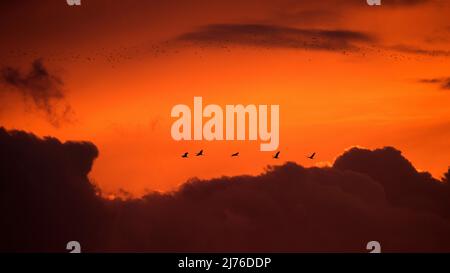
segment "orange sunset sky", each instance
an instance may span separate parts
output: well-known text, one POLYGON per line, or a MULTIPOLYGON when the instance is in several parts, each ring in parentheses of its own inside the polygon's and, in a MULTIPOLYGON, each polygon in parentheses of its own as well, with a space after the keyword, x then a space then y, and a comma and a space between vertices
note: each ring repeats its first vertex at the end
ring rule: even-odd
POLYGON ((0 125, 8 129, 21 129, 43 136, 53 136, 63 140, 86 140, 95 143, 100 152, 89 176, 106 193, 116 193, 122 190, 137 196, 152 190, 168 191, 192 177, 209 178, 225 175, 260 174, 267 165, 293 161, 305 166, 330 164, 345 150, 353 146, 372 148, 393 146, 402 151, 415 167, 440 178, 450 164, 450 1, 424 0, 383 0, 380 7, 369 7, 364 0, 342 1, 127 1, 83 0, 80 7, 70 7, 63 1, 5 1, 0 4, 1 67, 12 67, 26 76, 34 60, 40 59, 47 70, 61 80, 62 97, 52 97, 50 101, 51 111, 47 112, 28 95, 18 91, 4 79, 0 85, 0 125), (259 141, 173 141, 169 131, 175 119, 170 117, 171 108, 178 103, 193 106, 193 96, 203 96, 203 104, 280 104, 280 160, 272 159, 272 152, 260 152, 259 141), (205 157, 180 158, 184 152, 194 153, 204 148, 205 157), (314 161, 305 157, 313 152, 318 154, 314 161), (240 158, 231 158, 230 153, 240 151, 240 158))

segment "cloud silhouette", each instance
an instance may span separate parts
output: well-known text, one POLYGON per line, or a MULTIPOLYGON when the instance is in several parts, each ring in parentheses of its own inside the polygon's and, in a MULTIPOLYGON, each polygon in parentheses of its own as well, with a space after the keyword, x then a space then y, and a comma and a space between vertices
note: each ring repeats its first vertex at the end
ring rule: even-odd
POLYGON ((420 83, 433 84, 437 85, 442 89, 446 90, 450 90, 450 78, 432 78, 428 79, 423 79, 419 80, 420 83))
POLYGON ((10 67, 5 67, 1 69, 1 74, 0 81, 7 86, 13 91, 21 94, 27 99, 31 99, 35 106, 40 110, 44 111, 50 123, 55 126, 59 126, 60 122, 64 120, 67 121, 72 111, 70 105, 66 103, 60 112, 57 108, 57 103, 65 100, 65 95, 63 91, 63 82, 59 77, 50 73, 44 65, 41 59, 37 59, 32 63, 30 71, 26 74, 23 74, 18 68, 10 67))
POLYGON ((450 183, 450 167, 449 167, 447 172, 446 172, 442 178, 442 181, 445 183, 450 183))
POLYGON ((77 240, 81 243, 83 251, 149 251, 156 252, 209 251, 256 251, 260 252, 343 251, 365 252, 366 243, 373 240, 381 242, 383 251, 427 252, 450 251, 449 183, 436 180, 427 173, 420 173, 394 148, 371 150, 353 148, 339 157, 332 167, 306 168, 291 162, 278 166, 270 166, 265 173, 258 176, 223 177, 209 180, 192 179, 172 193, 151 193, 139 199, 109 200, 101 198, 87 176, 98 153, 94 145, 87 142, 62 142, 50 137, 40 139, 29 133, 0 129, 0 211, 3 223, 0 227, 0 251, 64 251, 67 241, 77 240))
MULTIPOLYGON (((217 46, 221 47, 229 45, 254 46, 254 47, 275 48, 301 49, 314 50, 339 51, 359 51, 364 50, 366 46, 377 47, 393 51, 409 54, 437 57, 446 57, 450 56, 450 51, 439 49, 426 49, 404 44, 391 45, 387 46, 380 43, 374 35, 364 32, 351 30, 303 28, 297 28, 279 25, 269 24, 210 24, 199 28, 195 31, 184 33, 178 36, 175 41, 194 45, 211 46, 217 46)), ((293 21, 292 17, 301 18, 302 22, 307 22, 307 16, 301 13, 316 15, 319 11, 299 11, 281 15, 284 21, 293 21)), ((396 6, 405 5, 409 4, 414 5, 425 3, 427 1, 407 2, 401 2, 391 2, 390 4, 396 6)))
POLYGON ((446 50, 436 49, 425 49, 408 45, 400 44, 402 45, 397 45, 388 47, 386 48, 391 49, 400 52, 410 54, 423 55, 435 57, 446 57, 450 56, 450 51, 446 50))
POLYGON ((360 32, 347 30, 331 30, 301 29, 276 25, 254 24, 213 24, 202 27, 195 31, 183 34, 176 38, 178 41, 198 43, 213 45, 234 44, 263 47, 278 48, 308 49, 315 50, 328 50, 332 51, 341 50, 349 50, 357 48, 357 43, 365 43, 373 41, 375 39, 368 34, 360 32))
POLYGON ((83 242, 96 242, 96 235, 94 231, 104 220, 95 221, 101 219, 105 212, 97 213, 101 207, 101 201, 96 195, 96 188, 87 180, 87 175, 98 152, 93 144, 85 142, 70 142, 62 143, 54 138, 39 139, 33 135, 19 131, 7 131, 0 127, 0 187, 2 223, 0 230, 1 251, 24 251, 61 250, 61 244, 65 245, 66 238, 79 238, 83 242))
POLYGON ((337 158, 333 166, 335 168, 343 170, 349 170, 365 174, 378 182, 384 188, 386 195, 388 201, 396 206, 436 213, 447 218, 450 218, 450 189, 449 184, 436 180, 428 172, 418 172, 409 161, 402 157, 400 151, 390 147, 379 149, 373 151, 362 149, 354 148, 337 158))

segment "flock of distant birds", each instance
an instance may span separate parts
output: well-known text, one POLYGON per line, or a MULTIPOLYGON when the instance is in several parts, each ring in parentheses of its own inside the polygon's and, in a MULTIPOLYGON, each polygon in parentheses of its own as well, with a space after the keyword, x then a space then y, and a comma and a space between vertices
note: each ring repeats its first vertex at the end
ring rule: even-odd
MULTIPOLYGON (((204 156, 204 151, 203 149, 196 153, 195 152, 195 156, 204 156)), ((280 151, 277 151, 272 157, 272 158, 277 159, 279 159, 280 151)), ((314 151, 311 155, 307 156, 306 157, 312 160, 315 158, 316 153, 314 151)), ((180 156, 183 158, 188 158, 189 156, 189 152, 186 152, 180 156)), ((237 157, 239 156, 239 152, 236 152, 232 154, 231 153, 231 157, 237 157)))
MULTIPOLYGON (((93 51, 89 54, 81 54, 77 52, 61 52, 57 53, 53 52, 51 56, 44 57, 46 61, 55 62, 82 61, 89 62, 100 61, 104 61, 114 69, 123 62, 135 59, 141 60, 143 55, 151 56, 155 58, 174 55, 181 53, 181 49, 190 45, 195 46, 194 55, 203 58, 203 53, 207 48, 217 47, 230 54, 235 47, 231 41, 227 42, 218 42, 192 41, 188 44, 178 43, 171 41, 163 41, 163 42, 146 45, 119 46, 109 49, 102 47, 98 51, 93 51)), ((372 45, 367 46, 359 46, 352 51, 343 49, 339 50, 336 48, 330 48, 330 50, 344 55, 348 55, 352 53, 359 54, 363 57, 371 53, 380 55, 396 61, 405 60, 425 60, 419 55, 430 56, 450 56, 448 51, 422 51, 414 55, 406 49, 382 48, 372 45)), ((6 52, 8 57, 15 58, 32 58, 34 59, 41 58, 43 54, 35 50, 30 49, 24 50, 16 49, 12 49, 6 52)), ((312 37, 311 46, 299 47, 305 51, 312 51, 316 48, 321 48, 314 44, 318 41, 312 37)), ((256 46, 253 50, 263 51, 272 49, 268 46, 256 46)), ((0 62, 6 61, 1 58, 0 62)), ((312 57, 306 60, 311 61, 312 57)))

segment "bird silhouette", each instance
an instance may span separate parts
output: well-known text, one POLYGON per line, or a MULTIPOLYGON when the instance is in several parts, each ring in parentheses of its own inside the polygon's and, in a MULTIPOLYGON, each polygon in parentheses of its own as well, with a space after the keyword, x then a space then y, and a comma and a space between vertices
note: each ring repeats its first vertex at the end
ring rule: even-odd
POLYGON ((200 150, 197 154, 196 152, 196 156, 203 156, 203 150, 200 150))
POLYGON ((235 152, 237 153, 234 153, 230 156, 234 157, 239 156, 239 152, 235 152))
POLYGON ((188 158, 188 152, 186 152, 180 157, 184 158, 188 158))
POLYGON ((315 152, 313 153, 309 156, 306 157, 312 160, 313 159, 314 159, 316 153, 315 152))
POLYGON ((278 159, 279 157, 280 151, 278 151, 273 157, 274 159, 278 159))

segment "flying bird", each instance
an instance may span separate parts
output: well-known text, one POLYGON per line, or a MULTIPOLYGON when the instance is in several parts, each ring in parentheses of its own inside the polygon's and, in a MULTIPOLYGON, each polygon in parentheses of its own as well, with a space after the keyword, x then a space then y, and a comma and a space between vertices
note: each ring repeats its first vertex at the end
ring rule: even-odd
POLYGON ((315 152, 313 153, 309 156, 306 157, 312 160, 313 159, 314 159, 316 153, 315 152))
POLYGON ((196 152, 196 156, 203 156, 203 150, 200 150, 197 154, 196 152))
POLYGON ((274 159, 278 159, 279 157, 280 151, 278 151, 273 157, 274 159))
POLYGON ((239 156, 239 152, 235 152, 237 153, 234 153, 230 156, 234 157, 239 156))
POLYGON ((180 157, 184 158, 188 158, 188 152, 186 152, 180 157))

